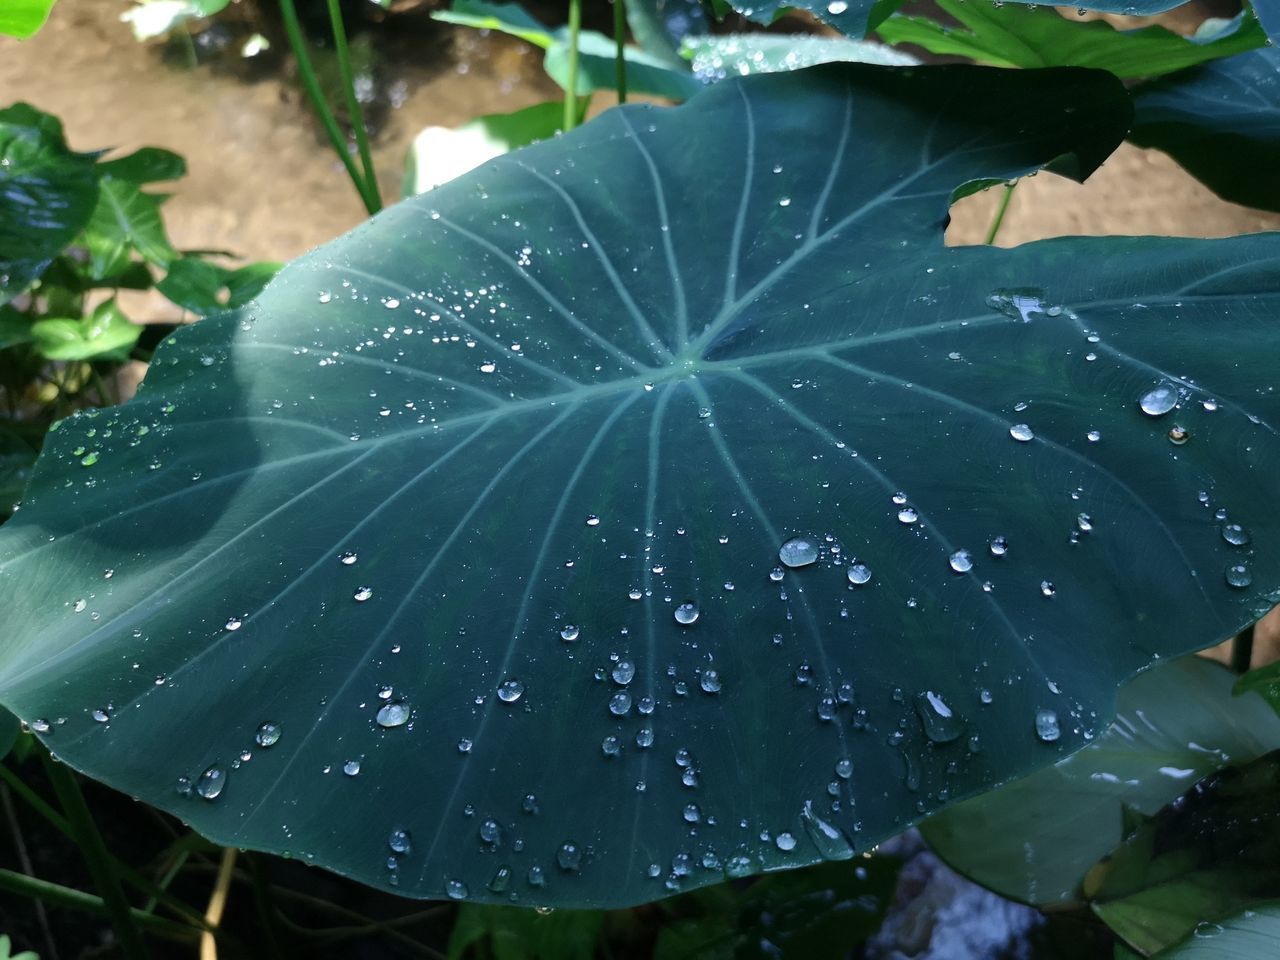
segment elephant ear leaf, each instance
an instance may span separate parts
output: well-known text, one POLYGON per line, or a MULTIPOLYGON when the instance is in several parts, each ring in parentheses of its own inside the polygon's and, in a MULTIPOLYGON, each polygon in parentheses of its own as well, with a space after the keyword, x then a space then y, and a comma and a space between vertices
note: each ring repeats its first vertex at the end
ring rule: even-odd
POLYGON ((1106 729, 1118 684, 1153 660, 1217 641, 1249 622, 1280 586, 1275 308, 1280 238, 1261 234, 1232 240, 1060 239, 1009 250, 943 245, 951 198, 1052 164, 1087 174, 1129 129, 1129 99, 1114 76, 1082 70, 899 69, 836 64, 720 82, 678 109, 630 105, 403 202, 284 269, 252 304, 181 329, 157 351, 142 392, 122 409, 78 413, 51 434, 20 511, 0 531, 0 699, 68 762, 232 845, 287 853, 407 895, 561 906, 627 905, 745 874, 849 857, 940 807, 1060 759, 1106 729))

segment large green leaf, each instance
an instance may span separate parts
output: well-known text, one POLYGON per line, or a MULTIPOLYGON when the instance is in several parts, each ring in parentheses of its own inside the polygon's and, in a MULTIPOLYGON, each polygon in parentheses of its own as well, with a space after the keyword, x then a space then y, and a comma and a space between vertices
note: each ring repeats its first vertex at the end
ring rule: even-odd
POLYGON ((38 32, 47 19, 55 0, 5 0, 0 7, 0 34, 15 37, 19 39, 26 39, 38 32))
POLYGON ((919 62, 914 56, 885 45, 869 41, 821 37, 802 37, 756 33, 687 38, 682 49, 691 61, 694 75, 703 82, 714 82, 733 76, 793 70, 828 62, 860 62, 887 65, 911 65, 919 62))
POLYGON ((1280 903, 1263 903, 1220 922, 1210 922, 1199 925, 1186 940, 1159 955, 1160 960, 1271 960, 1280 954, 1280 903))
MULTIPOLYGON (((789 10, 795 9, 804 10, 850 37, 861 38, 904 4, 905 0, 729 0, 732 7, 747 18, 763 23, 770 23, 789 10)), ((1188 0, 1084 0, 1071 6, 1078 9, 1130 15, 1153 15, 1181 5, 1188 0)), ((1016 4, 1040 5, 1032 0, 1009 0, 1016 4)), ((1266 0, 1266 2, 1280 4, 1280 0, 1266 0)), ((975 0, 984 3, 988 0, 975 0)))
POLYGON ((73 240, 91 216, 99 192, 93 156, 69 151, 59 120, 22 102, 0 111, 0 306, 27 288, 59 252, 73 240))
POLYGON ((1136 123, 1130 138, 1139 145, 1164 150, 1224 199, 1262 209, 1280 212, 1280 52, 1274 47, 1267 47, 1183 71, 1142 87, 1135 93, 1136 123))
POLYGON ((1186 791, 1196 781, 1229 763, 1250 760, 1280 746, 1280 720, 1260 698, 1232 696, 1233 675, 1218 664, 1195 657, 1169 663, 1139 676, 1121 691, 1115 722, 1107 732, 1080 752, 1017 782, 950 808, 921 826, 926 839, 955 868, 1006 897, 1038 904, 1073 901, 1086 872, 1121 842, 1127 811, 1151 815, 1186 791))
POLYGON ((934 19, 918 16, 893 16, 877 28, 878 35, 888 43, 914 43, 935 54, 962 56, 993 65, 1011 67, 1085 66, 1108 70, 1122 77, 1154 77, 1218 58, 1262 47, 1267 37, 1254 16, 1242 12, 1233 20, 1210 21, 1195 38, 1184 37, 1157 25, 1121 32, 1105 21, 1072 22, 1051 8, 1033 8, 1016 3, 998 5, 960 0, 937 0, 938 8, 961 23, 964 29, 952 28, 934 19))
POLYGON ((1149 662, 1235 633, 1280 585, 1276 371, 1280 342, 1273 332, 1280 235, 1231 240, 1065 239, 1008 250, 943 246, 949 199, 1065 156, 1058 168, 1091 171, 1125 134, 1130 108, 1118 80, 1098 72, 839 65, 717 83, 684 108, 626 107, 404 202, 283 270, 252 306, 178 331, 157 353, 140 396, 119 411, 80 413, 52 432, 20 513, 0 530, 0 702, 34 723, 69 763, 180 816, 220 842, 289 853, 406 894, 573 906, 635 903, 739 874, 849 856, 945 804, 1057 760, 1105 730, 1118 682, 1149 662), (1226 541, 1215 508, 1250 530, 1248 546, 1226 541))

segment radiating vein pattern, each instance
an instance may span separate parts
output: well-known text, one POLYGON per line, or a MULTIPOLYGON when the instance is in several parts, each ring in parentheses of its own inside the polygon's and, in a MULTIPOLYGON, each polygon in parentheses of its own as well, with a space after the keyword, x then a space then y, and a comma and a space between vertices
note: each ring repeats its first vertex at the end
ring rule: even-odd
POLYGON ((0 697, 69 762, 238 846, 280 851, 409 895, 583 907, 630 904, 733 876, 853 854, 950 802, 1058 759, 1106 727, 1117 684, 1152 661, 1222 640, 1277 598, 1280 238, 1267 234, 1230 240, 1062 239, 1005 251, 942 245, 948 201, 967 184, 1006 181, 1068 154, 1087 172, 1124 136, 1128 102, 1114 80, 1080 71, 899 70, 842 65, 722 83, 682 108, 627 107, 398 206, 288 267, 252 307, 183 329, 159 350, 140 395, 122 408, 77 414, 53 433, 20 512, 0 532, 0 697))

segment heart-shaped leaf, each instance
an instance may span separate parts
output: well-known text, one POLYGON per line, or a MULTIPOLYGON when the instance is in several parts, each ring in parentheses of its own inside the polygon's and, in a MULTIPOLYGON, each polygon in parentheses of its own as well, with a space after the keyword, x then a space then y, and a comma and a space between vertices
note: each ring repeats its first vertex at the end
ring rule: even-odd
POLYGON ((1118 682, 1151 661, 1235 632, 1280 584, 1276 371, 1280 357, 1273 316, 1280 236, 1228 240, 1067 239, 1004 250, 943 246, 948 200, 1068 154, 1061 168, 1091 171, 1125 134, 1130 108, 1120 83, 1103 72, 840 66, 724 81, 681 108, 626 107, 404 202, 282 271, 253 306, 179 330, 157 353, 142 393, 121 410, 78 414, 51 434, 21 510, 0 532, 0 702, 28 720, 62 758, 234 845, 282 851, 408 894, 571 906, 630 904, 731 876, 851 855, 947 803, 1059 759, 1105 729, 1118 682))

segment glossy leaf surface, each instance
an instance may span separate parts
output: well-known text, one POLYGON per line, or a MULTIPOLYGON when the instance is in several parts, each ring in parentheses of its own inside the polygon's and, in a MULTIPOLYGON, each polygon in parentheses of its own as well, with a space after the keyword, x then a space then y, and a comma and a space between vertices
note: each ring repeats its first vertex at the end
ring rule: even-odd
POLYGON ((1280 50, 1268 47, 1179 72, 1135 91, 1135 127, 1130 138, 1140 146, 1162 149, 1225 200, 1280 213, 1280 50))
POLYGON ((0 703, 36 722, 58 755, 229 844, 282 851, 411 895, 568 906, 631 904, 745 873, 849 856, 943 805, 1059 759, 1106 728, 1117 683, 1152 660, 1235 633, 1280 585, 1280 518, 1272 508, 1280 466, 1274 308, 1280 236, 1228 240, 1068 239, 1006 250, 944 247, 942 233, 952 195, 1027 173, 1055 157, 1061 169, 1093 170, 1128 129, 1128 100, 1113 76, 1087 72, 840 65, 718 83, 683 108, 626 107, 404 202, 283 270, 251 307, 180 330, 158 351, 140 396, 121 410, 77 415, 52 433, 22 509, 0 532, 0 703), (1248 529, 1249 543, 1226 541, 1216 509, 1248 529))
POLYGON ((88 221, 99 194, 93 155, 73 153, 66 145, 60 121, 22 102, 0 111, 0 306, 27 288, 62 249, 72 241, 88 221))
POLYGON ((962 30, 922 16, 893 16, 877 28, 878 35, 887 42, 916 44, 935 54, 967 57, 981 63, 1010 67, 1078 66, 1105 69, 1122 77, 1155 77, 1218 58, 1263 47, 1267 34, 1252 15, 1243 13, 1232 20, 1211 21, 1195 38, 1182 36, 1157 25, 1122 32, 1105 21, 1074 22, 1049 7, 1032 8, 1018 2, 994 6, 990 3, 959 0, 937 0, 939 9, 962 24, 962 30))
POLYGON ((901 66, 919 63, 914 56, 885 45, 869 41, 821 37, 801 37, 755 33, 749 34, 708 36, 687 39, 683 48, 685 55, 690 59, 695 77, 705 82, 714 82, 733 76, 787 71, 830 62, 858 62, 901 66))
POLYGON ((1159 960, 1270 960, 1280 954, 1280 903, 1271 902, 1259 904, 1228 919, 1199 925, 1187 939, 1159 954, 1159 960))
POLYGON ((1280 746, 1280 720, 1260 698, 1232 696, 1233 674, 1217 664, 1195 657, 1159 666, 1136 678, 1121 691, 1115 722, 1105 734, 1073 756, 1011 784, 952 807, 921 825, 930 845, 956 869, 1006 897, 1038 905, 1079 900, 1079 886, 1087 871, 1122 842, 1126 809, 1151 816, 1199 780, 1230 762, 1243 763, 1280 746))

